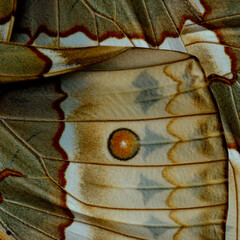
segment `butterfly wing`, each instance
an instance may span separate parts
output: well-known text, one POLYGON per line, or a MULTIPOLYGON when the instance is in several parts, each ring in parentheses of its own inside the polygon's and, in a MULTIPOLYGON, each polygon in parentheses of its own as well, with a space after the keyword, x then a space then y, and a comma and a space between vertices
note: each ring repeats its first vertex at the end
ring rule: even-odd
POLYGON ((227 208, 227 157, 223 142, 223 137, 216 109, 207 85, 205 77, 199 64, 195 59, 185 54, 162 51, 131 49, 112 59, 94 66, 83 72, 78 72, 55 78, 45 84, 40 82, 24 83, 17 86, 6 85, 2 88, 0 101, 2 141, 1 148, 2 159, 1 164, 1 219, 5 227, 18 239, 180 239, 195 239, 211 237, 211 239, 224 239, 227 208), (126 153, 116 148, 117 142, 112 141, 113 133, 128 138, 136 147, 126 153), (145 60, 152 55, 149 63, 145 60))
MULTIPOLYGON (((5 74, 5 69, 10 69, 5 76, 2 77, 2 81, 12 81, 38 77, 39 75, 49 76, 69 71, 69 69, 78 69, 82 67, 79 63, 79 59, 84 58, 81 54, 77 58, 73 56, 78 56, 79 52, 75 55, 76 50, 61 49, 65 47, 94 46, 96 45, 148 46, 149 47, 159 47, 163 49, 179 50, 178 51, 187 51, 199 59, 206 75, 211 79, 214 77, 212 74, 218 74, 220 77, 231 78, 232 76, 236 78, 236 73, 238 69, 238 19, 239 7, 238 1, 222 1, 220 6, 219 1, 139 1, 135 3, 134 1, 127 1, 124 4, 120 1, 52 1, 50 5, 41 3, 41 6, 35 1, 19 1, 19 9, 22 7, 22 11, 16 16, 17 20, 12 34, 12 41, 35 46, 30 48, 22 45, 4 45, 4 53, 10 47, 20 46, 16 50, 10 52, 19 52, 20 58, 24 64, 19 64, 19 62, 10 60, 8 68, 3 68, 3 74, 5 74), (46 70, 46 62, 41 60, 48 58, 53 61, 52 67, 46 70), (37 62, 34 69, 23 68, 35 62, 35 57, 37 62), (29 57, 34 61, 27 61, 29 57), (39 55, 43 54, 43 57, 39 58, 39 55), (16 65, 17 68, 10 68, 16 65), (25 54, 27 58, 23 59, 25 54), (172 7, 176 5, 178 8, 172 7), (47 47, 46 50, 42 46, 47 47), (69 62, 69 54, 71 58, 69 62), (29 52, 29 55, 24 52, 29 52), (26 16, 33 16, 30 18, 26 16), (32 18, 36 19, 32 21, 32 18)), ((127 81, 134 82, 131 87, 135 87, 137 90, 142 92, 137 95, 133 95, 126 99, 130 100, 127 102, 128 110, 124 109, 118 102, 123 101, 127 93, 122 97, 122 93, 116 90, 116 93, 104 89, 106 91, 102 94, 97 90, 98 83, 93 80, 93 75, 100 79, 105 78, 106 75, 109 78, 115 74, 107 75, 107 73, 101 77, 101 74, 95 74, 96 70, 106 71, 110 67, 104 63, 99 64, 91 69, 95 71, 81 77, 81 74, 67 76, 65 80, 62 80, 60 86, 53 86, 55 93, 63 94, 57 101, 51 93, 48 93, 46 99, 49 97, 50 105, 55 112, 58 112, 58 120, 64 120, 63 123, 57 122, 57 125, 62 126, 58 128, 65 129, 70 132, 64 143, 71 140, 71 131, 78 131, 74 129, 81 129, 81 133, 87 132, 91 125, 85 125, 85 128, 81 125, 76 124, 73 126, 71 124, 64 125, 65 118, 62 115, 72 117, 72 121, 79 120, 79 117, 91 122, 108 116, 112 116, 112 120, 127 120, 124 118, 124 114, 129 114, 129 117, 140 119, 147 117, 150 108, 153 115, 159 113, 159 109, 155 111, 152 108, 156 106, 156 102, 161 103, 162 111, 170 115, 166 115, 167 118, 172 114, 174 115, 178 109, 181 109, 183 115, 187 115, 184 109, 180 108, 180 102, 186 104, 190 114, 199 114, 193 106, 192 101, 189 99, 195 98, 197 108, 206 110, 201 104, 210 104, 209 107, 214 105, 209 103, 213 100, 205 96, 209 91, 206 89, 200 93, 191 95, 180 95, 184 84, 181 83, 182 80, 175 76, 170 70, 163 73, 164 79, 165 75, 174 80, 178 85, 178 92, 174 92, 178 97, 171 101, 168 99, 171 104, 166 105, 167 98, 164 98, 165 95, 160 96, 158 91, 156 91, 156 82, 150 73, 150 77, 143 72, 143 78, 149 79, 150 89, 154 90, 148 90, 149 86, 146 87, 143 83, 139 82, 137 77, 128 77, 120 73, 120 70, 117 75, 123 76, 123 79, 130 79, 127 81), (87 79, 86 82, 95 82, 89 91, 83 91, 81 87, 80 93, 77 93, 77 86, 73 84, 76 79, 87 79), (135 104, 138 103, 139 109, 134 113, 134 104, 128 106, 129 101, 135 97, 135 104), (76 87, 76 93, 74 92, 72 97, 73 87, 67 84, 67 79, 76 87), (109 99, 113 101, 115 107, 111 106, 109 99), (84 107, 76 108, 80 104, 83 104, 84 107), (92 100, 90 103, 88 97, 91 96, 92 100), (101 96, 106 95, 108 98, 105 99, 101 96), (77 110, 71 113, 72 108, 77 110), (68 98, 64 92, 71 96, 68 98), (98 104, 103 100, 104 104, 98 104), (81 94, 81 100, 78 99, 81 94), (164 99, 159 101, 155 99, 164 99), (72 77, 74 80, 70 81, 72 77)), ((14 112, 9 110, 7 115, 11 115, 6 123, 6 119, 3 118, 3 131, 5 129, 15 137, 23 140, 20 145, 25 142, 27 145, 24 145, 27 149, 28 141, 22 136, 31 129, 49 129, 50 139, 60 141, 59 134, 54 134, 54 128, 56 132, 56 125, 48 123, 48 125, 53 127, 50 129, 45 127, 47 125, 39 122, 48 122, 51 118, 50 110, 42 103, 39 105, 40 116, 44 116, 36 125, 31 124, 24 128, 24 124, 20 125, 12 123, 15 121, 11 118, 18 118, 18 114, 23 115, 20 118, 26 125, 33 116, 24 116, 24 112, 29 112, 29 114, 35 109, 35 105, 39 100, 31 101, 30 105, 16 104, 20 99, 17 100, 13 96, 9 98, 7 94, 2 90, 3 96, 7 97, 3 101, 6 101, 4 106, 9 106, 10 101, 12 109, 13 106, 18 106, 14 112), (22 135, 14 134, 18 130, 22 135), (40 125, 45 125, 41 128, 40 125), (11 126, 10 122, 14 125, 11 126)), ((107 216, 106 221, 100 221, 102 223, 98 225, 98 218, 95 211, 89 210, 83 213, 93 218, 87 222, 88 225, 96 224, 92 227, 83 227, 84 224, 79 219, 82 219, 82 215, 76 220, 75 216, 74 224, 71 224, 72 228, 68 228, 65 233, 68 234, 68 238, 73 239, 75 236, 77 240, 79 236, 78 229, 81 224, 81 233, 84 233, 86 237, 97 239, 97 235, 105 233, 106 230, 108 235, 105 236, 113 238, 120 232, 126 235, 125 237, 130 238, 132 232, 132 228, 119 223, 119 218, 115 219, 118 224, 109 224, 115 221, 113 216, 110 222, 107 216), (104 231, 99 229, 106 229, 104 231)), ((209 234, 209 227, 184 228, 181 232, 176 229, 176 232, 167 232, 164 229, 164 224, 160 222, 157 216, 152 216, 153 218, 149 219, 142 226, 149 226, 148 230, 140 229, 139 232, 146 234, 145 236, 150 238, 155 237, 156 239, 164 234, 169 237, 172 233, 176 239, 185 238, 191 236, 191 239, 197 238, 197 236, 207 237, 204 235, 209 234)), ((63 161, 68 163, 65 165, 62 162, 57 164, 53 165, 50 160, 54 159, 57 162, 65 160, 66 156, 61 149, 61 144, 54 146, 61 156, 56 156, 53 154, 53 159, 48 160, 48 157, 41 162, 36 152, 31 153, 37 157, 38 162, 42 163, 42 168, 45 170, 44 174, 54 182, 58 189, 57 191, 53 186, 53 191, 66 193, 66 189, 61 186, 64 185, 64 182, 61 183, 60 176, 53 177, 53 175, 60 171, 55 169, 64 169, 70 161, 63 161), (49 171, 52 175, 48 175, 49 171)), ((137 69, 140 63, 135 59, 135 65, 126 61, 130 57, 127 55, 118 54, 127 49, 117 49, 117 51, 111 55, 108 50, 107 55, 105 50, 96 57, 95 55, 89 64, 98 62, 98 56, 100 56, 100 61, 113 57, 116 55, 120 55, 112 60, 105 61, 115 69, 122 70, 128 68, 127 64, 137 69), (102 59, 101 54, 105 54, 106 58, 102 59), (124 56, 128 56, 126 59, 124 56), (120 65, 122 68, 118 68, 120 65)), ((81 172, 80 179, 83 179, 84 184, 86 181, 90 181, 88 189, 93 189, 93 192, 102 192, 111 199, 112 194, 103 190, 101 184, 108 190, 102 181, 105 181, 103 176, 95 180, 101 183, 97 189, 95 181, 94 184, 90 180, 95 177, 91 177, 91 171, 86 168, 86 173, 81 172), (89 180, 85 175, 90 176, 89 180)), ((139 175, 139 187, 143 202, 138 204, 144 204, 144 195, 152 195, 145 192, 146 188, 155 189, 159 187, 159 179, 145 179, 143 174, 143 178, 139 171, 136 171, 139 175)), ((222 216, 216 219, 212 223, 218 230, 219 235, 207 235, 213 238, 222 238, 224 233, 224 225, 221 225, 225 217, 225 206, 217 206, 218 210, 213 212, 218 212, 217 216, 222 216), (214 224, 217 222, 219 223, 217 227, 214 224)), ((49 223, 49 229, 46 230, 41 224, 36 226, 30 226, 33 230, 32 236, 37 236, 36 231, 48 237, 58 239, 62 236, 61 229, 57 233, 50 229, 55 228, 49 223)), ((6 168, 8 171, 2 172, 3 181, 11 181, 7 179, 23 179, 26 180, 23 169, 14 166, 14 169, 6 168), (10 172, 15 169, 16 172, 10 172)), ((146 145, 158 145, 151 142, 153 139, 159 141, 159 136, 156 136, 151 132, 151 129, 145 128, 141 130, 141 126, 136 127, 136 130, 143 134, 145 130, 145 135, 141 135, 141 138, 145 139, 146 145), (151 138, 145 136, 147 133, 151 135, 151 138)), ((70 224, 70 220, 73 221, 73 214, 67 211, 64 214, 46 213, 54 216, 58 216, 57 219, 65 219, 62 223, 60 220, 54 220, 59 221, 59 226, 65 226, 66 229, 70 224)), ((94 198, 90 190, 88 195, 86 193, 79 193, 79 197, 69 194, 70 200, 72 196, 73 206, 77 205, 76 201, 79 202, 80 197, 84 198, 84 202, 94 198)), ((228 133, 229 129, 232 130, 225 116, 227 111, 222 113, 221 103, 218 102, 226 136, 231 136, 232 132, 228 133)), ((173 212, 170 219, 178 224, 177 228, 180 226, 188 226, 189 222, 182 222, 179 216, 184 216, 183 213, 173 212)), ((217 190, 212 190, 210 192, 214 192, 212 199, 216 192, 221 193, 221 200, 225 199, 226 193, 224 183, 222 184, 223 187, 217 190)), ((181 179, 172 179, 170 181, 176 187, 185 187, 189 179, 182 185, 179 182, 181 179)), ((46 134, 37 140, 33 148, 30 144, 29 150, 36 150, 39 141, 47 141, 46 134)), ((225 165, 223 164, 222 170, 218 171, 223 174, 219 177, 217 173, 217 181, 225 182, 226 176, 224 174, 225 165)), ((234 203, 236 194, 230 192, 231 206, 234 206, 232 213, 239 206, 234 203)), ((236 224, 239 215, 229 214, 228 222, 231 221, 236 224)), ((230 224, 233 230, 230 229, 230 235, 237 239, 238 233, 233 233, 235 229, 238 229, 235 225, 230 224)), ((206 152, 212 153, 215 156, 215 153, 211 152, 208 147, 209 143, 202 144, 200 150, 202 147, 206 152)), ((231 98, 235 100, 238 99, 236 84, 232 87, 235 97, 231 98)), ((226 86, 220 91, 223 95, 230 96, 227 94, 230 91, 226 86)), ((144 52, 144 56, 149 56, 148 61, 156 64, 155 59, 144 52)), ((173 134, 178 140, 183 141, 184 137, 178 133, 173 134)), ((122 204, 116 200, 106 203, 107 205, 115 204, 120 206, 122 204)), ((61 209, 65 207, 58 202, 55 204, 61 213, 61 209)), ((96 205, 102 202, 103 204, 105 200, 98 199, 94 202, 96 205)), ((90 143, 82 146, 83 149, 88 149, 89 146, 93 146, 90 143)), ((47 153, 53 151, 42 146, 42 149, 47 153)), ((66 143, 66 148, 71 152, 75 151, 66 143)), ((43 195, 47 196, 49 193, 44 190, 44 183, 41 191, 45 193, 43 195)), ((165 63, 173 58, 163 56, 161 58, 166 59, 165 63)), ((184 155, 181 151, 178 143, 176 154, 179 152, 184 155)), ((185 195, 181 191, 173 196, 179 196, 185 195)), ((222 150, 222 155, 224 161, 227 154, 222 150)), ((207 122, 217 123, 217 119, 212 119, 207 122)), ((22 94, 28 96, 31 88, 22 94)), ((212 86, 219 85, 219 81, 214 81, 212 86)), ((198 211, 196 216, 206 216, 198 211)), ((102 132, 97 128, 92 131, 92 134, 99 131, 102 132)), ((145 150, 146 154, 151 154, 152 150, 145 150)), ((230 185, 233 178, 230 169, 230 185)), ((215 196, 214 204, 220 204, 215 196)), ((120 190, 116 190, 116 196, 122 192, 120 190)), ((70 190, 77 192, 70 184, 70 190)), ((101 212, 100 216, 107 215, 106 212, 101 212)), ((23 221, 21 222, 29 227, 30 224, 23 221)), ((182 69, 190 69, 183 64, 182 69)), ((134 76, 134 73, 129 70, 129 75, 134 76)), ((42 176, 33 176, 32 178, 42 178, 42 176)), ((181 123, 174 125, 174 129, 178 129, 177 126, 181 123)), ((108 83, 114 89, 115 84, 108 83)), ((219 135, 221 132, 219 126, 217 131, 219 135)), ((191 196, 191 193, 186 192, 186 196, 191 196)), ((214 89, 222 88, 218 86, 212 87, 214 89)), ((13 216, 11 219, 18 219, 19 217, 13 216)), ((89 54, 91 57, 95 51, 94 50, 89 54)), ((79 85, 84 88, 81 84, 85 81, 79 80, 81 83, 79 85)), ((240 120, 235 118, 234 124, 240 120)), ((209 123, 203 124, 203 126, 209 126, 209 123)), ((190 171, 200 171, 199 168, 190 171)), ((212 216, 211 211, 205 211, 212 216)), ((175 206, 174 200, 170 205, 175 206)), ((125 219, 129 217, 129 214, 125 215, 125 219)), ((233 116, 236 109, 233 107, 233 116)), ((223 145, 218 141, 218 146, 223 145)), ((86 133, 86 140, 88 138, 88 133, 86 133)), ((106 136, 102 135, 106 142, 106 136)), ((176 226, 168 222, 170 226, 176 226)), ((121 188, 121 186, 117 186, 116 189, 121 188)), ((227 137, 227 144, 230 138, 227 137)), ((33 99, 39 98, 31 96, 33 99)), ((166 140, 161 138, 161 142, 166 140)), ((205 170, 203 175, 207 175, 205 170)), ((216 146, 211 142, 210 145, 216 146)), ((4 57, 2 62, 6 61, 4 57)), ((48 146, 51 141, 48 140, 48 146)), ((98 173, 99 169, 94 171, 98 173)), ((199 193, 199 196, 202 196, 202 193, 199 193)), ((20 213, 25 212, 22 209, 20 213)), ((143 55, 141 52, 138 56, 143 55)), ((36 187, 37 190, 42 188, 36 187)), ((216 97, 217 101, 221 101, 216 97)), ((163 125, 163 129, 167 127, 163 125)), ((204 201, 209 202, 205 198, 204 201)), ((139 216, 136 212, 135 216, 139 216)), ((133 224, 136 219, 131 222, 133 224)), ((124 89, 121 88, 124 94, 124 89)), ((39 119, 39 114, 36 119, 39 119)), ((204 187, 204 192, 207 192, 204 187)), ((59 193, 58 198, 62 193, 59 193)), ((39 235, 41 240, 42 235, 39 235)), ((164 63, 162 59, 160 62, 164 63)), ((27 139, 31 137, 30 134, 27 139)), ((81 140, 74 140, 78 142, 81 140)), ((124 170, 123 172, 129 173, 124 170)), ((192 135, 190 134, 192 141, 192 135)), ((94 136, 90 138, 94 139, 94 136)), ((38 139, 34 137, 32 139, 38 139)), ((172 177, 174 174, 170 174, 172 177)), ((115 176, 119 180, 117 175, 115 176)), ((133 199, 133 203, 136 199, 133 199)), ((225 204, 225 201, 221 202, 225 204)), ((142 219, 139 217, 139 221, 142 219)), ((112 171, 108 170, 109 173, 112 171)), ((197 192, 195 195, 198 196, 197 192)))

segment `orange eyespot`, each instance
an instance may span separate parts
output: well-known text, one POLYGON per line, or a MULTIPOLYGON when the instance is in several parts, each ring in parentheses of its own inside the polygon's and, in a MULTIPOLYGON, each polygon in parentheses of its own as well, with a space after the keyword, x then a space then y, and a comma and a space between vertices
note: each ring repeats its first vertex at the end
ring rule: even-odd
POLYGON ((120 129, 118 129, 113 132, 112 133, 109 137, 108 142, 108 148, 112 156, 117 159, 122 160, 128 160, 134 157, 138 152, 140 148, 140 140, 138 136, 132 131, 128 129, 124 128, 120 129))

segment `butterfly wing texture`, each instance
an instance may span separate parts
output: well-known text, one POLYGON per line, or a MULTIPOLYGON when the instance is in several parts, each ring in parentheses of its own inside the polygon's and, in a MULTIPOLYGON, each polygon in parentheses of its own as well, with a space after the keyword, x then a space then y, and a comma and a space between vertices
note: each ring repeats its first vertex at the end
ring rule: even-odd
POLYGON ((2 235, 7 239, 67 239, 71 240, 86 239, 164 239, 168 240, 235 239, 239 238, 239 142, 239 23, 240 5, 238 0, 225 1, 213 0, 143 0, 139 1, 95 0, 66 0, 40 1, 30 0, 6 1, 0 2, 0 84, 1 155, 0 170, 0 219, 3 229, 2 235), (39 79, 34 81, 24 80, 39 79))
POLYGON ((224 239, 228 197, 227 169, 228 165, 222 129, 216 108, 200 65, 194 58, 186 54, 154 50, 144 50, 132 49, 125 52, 103 64, 96 65, 91 69, 55 78, 43 85, 41 81, 21 83, 17 85, 6 85, 2 88, 0 101, 2 141, 1 148, 2 159, 1 164, 1 220, 5 227, 18 239, 186 239, 224 239), (137 136, 138 151, 135 156, 128 160, 121 160, 122 154, 108 144, 112 133, 125 128, 126 134, 133 133, 137 136), (139 58, 139 53, 151 58, 152 62, 148 66, 145 58, 139 58))

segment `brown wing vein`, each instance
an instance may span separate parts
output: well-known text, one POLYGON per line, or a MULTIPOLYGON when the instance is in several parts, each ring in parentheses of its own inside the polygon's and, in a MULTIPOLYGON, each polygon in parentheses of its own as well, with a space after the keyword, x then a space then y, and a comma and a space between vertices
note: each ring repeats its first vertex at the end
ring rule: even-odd
POLYGON ((4 213, 13 218, 17 220, 23 224, 43 234, 47 236, 52 239, 57 240, 58 240, 58 239, 45 232, 44 231, 39 229, 35 227, 30 224, 26 223, 28 222, 23 221, 19 218, 4 210, 0 207, 0 211, 4 212, 4 213))
POLYGON ((64 122, 86 122, 92 123, 101 122, 132 122, 137 121, 135 122, 142 121, 149 121, 165 119, 172 119, 185 117, 204 116, 211 115, 215 115, 219 112, 206 112, 208 113, 203 113, 195 114, 187 115, 189 114, 183 115, 172 116, 162 117, 151 118, 141 119, 121 119, 115 120, 115 119, 97 120, 61 120, 43 119, 26 119, 20 118, 4 117, 0 117, 0 120, 19 121, 28 122, 59 122, 57 123, 64 122))

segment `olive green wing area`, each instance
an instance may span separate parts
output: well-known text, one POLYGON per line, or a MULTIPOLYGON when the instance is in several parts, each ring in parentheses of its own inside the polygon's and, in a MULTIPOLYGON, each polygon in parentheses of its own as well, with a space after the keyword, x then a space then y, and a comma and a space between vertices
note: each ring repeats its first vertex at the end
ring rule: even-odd
MULTIPOLYGON (((29 144, 34 138, 38 138, 38 134, 48 131, 49 137, 54 137, 57 131, 58 126, 54 129, 42 129, 38 127, 34 129, 29 129, 31 132, 27 139, 23 139, 11 128, 7 122, 1 119, 0 134, 1 143, 0 146, 0 156, 1 160, 0 167, 0 220, 2 225, 8 232, 13 239, 63 239, 65 226, 68 226, 71 222, 72 215, 66 208, 64 201, 64 193, 47 175, 45 167, 40 156, 29 144)), ((54 112, 51 107, 43 102, 46 111, 54 112)), ((25 94, 26 99, 22 98, 22 101, 28 101, 33 99, 25 94)), ((52 94, 53 100, 57 101, 59 96, 52 94)), ((49 141, 49 149, 54 148, 49 141)), ((11 103, 9 102, 7 107, 11 108, 11 103)), ((30 90, 28 87, 25 92, 30 90)))
POLYGON ((239 231, 239 185, 238 181, 239 175, 239 169, 240 157, 239 153, 240 139, 240 124, 239 120, 240 108, 239 109, 240 103, 240 85, 239 80, 234 82, 223 79, 217 77, 213 79, 210 87, 213 93, 216 100, 223 125, 225 137, 226 139, 229 158, 229 210, 227 222, 227 239, 238 239, 240 234, 239 231))
POLYGON ((17 0, 2 0, 0 4, 0 40, 3 41, 10 41, 14 24, 16 8, 17 4, 17 0))
POLYGON ((46 0, 40 2, 31 0, 20 0, 17 11, 15 28, 14 28, 12 41, 25 44, 37 46, 60 47, 80 47, 106 45, 116 46, 157 47, 162 46, 163 49, 169 49, 181 51, 185 51, 184 46, 179 36, 183 23, 188 19, 192 19, 199 20, 198 14, 193 6, 185 1, 165 1, 144 0, 124 1, 107 0, 98 1, 86 0, 82 1, 68 0, 54 0, 50 3, 46 0))

